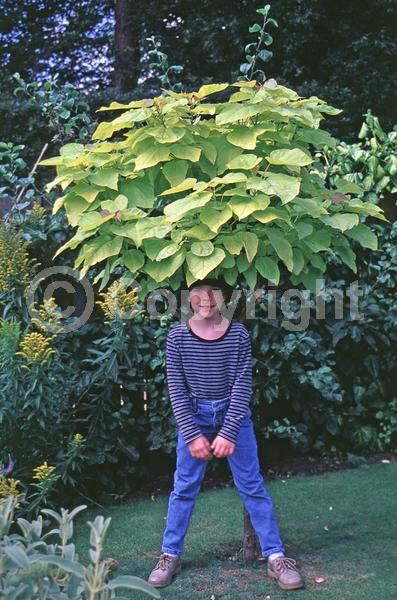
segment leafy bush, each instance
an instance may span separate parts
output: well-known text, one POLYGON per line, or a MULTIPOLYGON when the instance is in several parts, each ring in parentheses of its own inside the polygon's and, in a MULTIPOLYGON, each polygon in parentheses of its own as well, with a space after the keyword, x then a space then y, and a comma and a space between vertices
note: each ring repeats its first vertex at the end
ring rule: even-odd
POLYGON ((337 141, 318 127, 324 116, 341 112, 316 97, 302 98, 294 91, 269 80, 262 85, 255 81, 204 85, 196 92, 184 93, 166 92, 164 96, 122 104, 115 102, 99 110, 122 111, 121 115, 109 122, 101 122, 93 134, 93 144, 65 144, 59 156, 41 161, 41 165, 56 166, 57 175, 47 187, 49 191, 59 185, 65 193, 54 203, 53 212, 65 209, 70 226, 78 228, 75 235, 56 251, 54 258, 64 251, 81 247, 74 264, 84 274, 100 263, 104 265, 93 281, 106 285, 116 267, 124 267, 123 283, 139 282, 140 299, 161 284, 176 290, 210 274, 216 277, 220 272, 231 286, 240 279, 252 290, 261 282, 278 283, 287 277, 293 285, 302 284, 314 292, 326 269, 325 255, 337 255, 355 272, 355 257, 350 248, 350 238, 376 250, 377 238, 363 222, 370 215, 380 220, 385 219, 380 208, 347 195, 361 191, 358 186, 342 178, 336 181, 335 189, 328 189, 311 154, 311 148, 333 147, 337 141), (206 102, 208 97, 223 92, 230 95, 224 102, 206 102), (113 138, 124 130, 122 138, 113 138))
POLYGON ((334 150, 329 149, 325 150, 329 161, 327 173, 331 181, 342 176, 347 176, 348 180, 357 184, 363 188, 362 196, 367 200, 376 204, 387 194, 397 194, 397 125, 388 134, 383 130, 377 117, 372 115, 372 111, 368 110, 361 128, 358 134, 359 141, 353 144, 339 143, 334 150))

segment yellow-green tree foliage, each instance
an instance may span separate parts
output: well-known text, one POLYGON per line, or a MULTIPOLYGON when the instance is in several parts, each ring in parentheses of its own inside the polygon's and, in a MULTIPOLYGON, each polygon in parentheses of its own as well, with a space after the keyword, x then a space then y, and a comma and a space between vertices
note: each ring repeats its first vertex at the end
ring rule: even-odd
POLYGON ((243 277, 250 289, 267 280, 278 285, 282 264, 292 284, 302 283, 314 292, 316 279, 321 278, 326 268, 324 253, 335 254, 356 273, 355 257, 349 238, 357 240, 363 246, 377 250, 377 237, 364 222, 368 215, 385 220, 380 208, 351 196, 362 190, 355 184, 340 177, 332 190, 326 187, 322 165, 314 160, 312 150, 335 146, 336 140, 318 126, 324 117, 342 112, 314 96, 305 98, 271 80, 262 85, 255 81, 204 85, 196 92, 186 93, 165 92, 162 96, 122 104, 114 102, 99 111, 120 111, 121 115, 109 122, 101 122, 94 133, 91 145, 69 144, 62 147, 59 156, 42 161, 41 165, 56 165, 57 175, 47 189, 60 185, 65 194, 54 203, 53 212, 65 208, 70 225, 77 228, 75 235, 56 252, 55 256, 68 248, 80 248, 75 264, 84 276, 93 264, 101 269, 95 278, 104 288, 117 265, 125 266, 124 282, 138 280, 142 294, 159 287, 170 286, 173 290, 207 276, 223 275, 230 285, 243 277), (221 92, 227 99, 222 101, 208 101, 208 97, 221 92))

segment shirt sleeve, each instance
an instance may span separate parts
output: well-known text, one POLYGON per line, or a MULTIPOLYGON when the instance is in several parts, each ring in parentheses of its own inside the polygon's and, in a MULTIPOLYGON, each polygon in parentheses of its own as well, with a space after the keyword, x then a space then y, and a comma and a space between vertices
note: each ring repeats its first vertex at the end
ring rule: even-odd
POLYGON ((183 370, 183 366, 181 358, 180 349, 171 330, 167 333, 166 344, 166 362, 167 384, 173 412, 176 422, 182 433, 185 443, 188 444, 203 434, 194 421, 191 401, 189 395, 183 370))
POLYGON ((222 426, 218 433, 219 436, 235 443, 243 420, 248 410, 252 394, 252 352, 250 335, 247 330, 246 333, 242 339, 239 351, 238 365, 236 377, 232 387, 230 403, 222 426))

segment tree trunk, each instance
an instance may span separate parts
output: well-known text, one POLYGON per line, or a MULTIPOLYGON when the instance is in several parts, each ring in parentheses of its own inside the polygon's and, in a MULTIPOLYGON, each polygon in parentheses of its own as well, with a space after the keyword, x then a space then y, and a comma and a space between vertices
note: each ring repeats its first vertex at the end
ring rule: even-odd
POLYGON ((139 11, 135 4, 134 19, 131 15, 132 11, 129 0, 115 0, 115 24, 114 47, 115 59, 112 80, 113 85, 121 91, 127 91, 131 90, 136 86, 140 70, 140 23, 137 17, 139 11))
POLYGON ((242 552, 243 560, 248 561, 253 561, 257 559, 261 554, 259 542, 257 536, 253 527, 248 512, 244 507, 244 529, 243 548, 242 552))

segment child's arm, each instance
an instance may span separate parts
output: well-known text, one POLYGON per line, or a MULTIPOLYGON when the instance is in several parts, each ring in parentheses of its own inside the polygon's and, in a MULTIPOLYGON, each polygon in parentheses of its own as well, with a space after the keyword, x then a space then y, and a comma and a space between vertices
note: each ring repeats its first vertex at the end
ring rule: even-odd
POLYGON ((203 435, 199 428, 195 423, 193 417, 191 403, 187 388, 183 371, 183 367, 179 348, 171 329, 167 334, 166 343, 166 365, 167 379, 169 394, 173 411, 177 424, 181 431, 186 444, 203 435))
POLYGON ((239 356, 237 372, 231 393, 230 404, 226 413, 223 424, 217 435, 234 443, 236 443, 241 424, 247 412, 251 400, 252 390, 252 354, 251 341, 249 332, 246 329, 239 350, 239 356))

